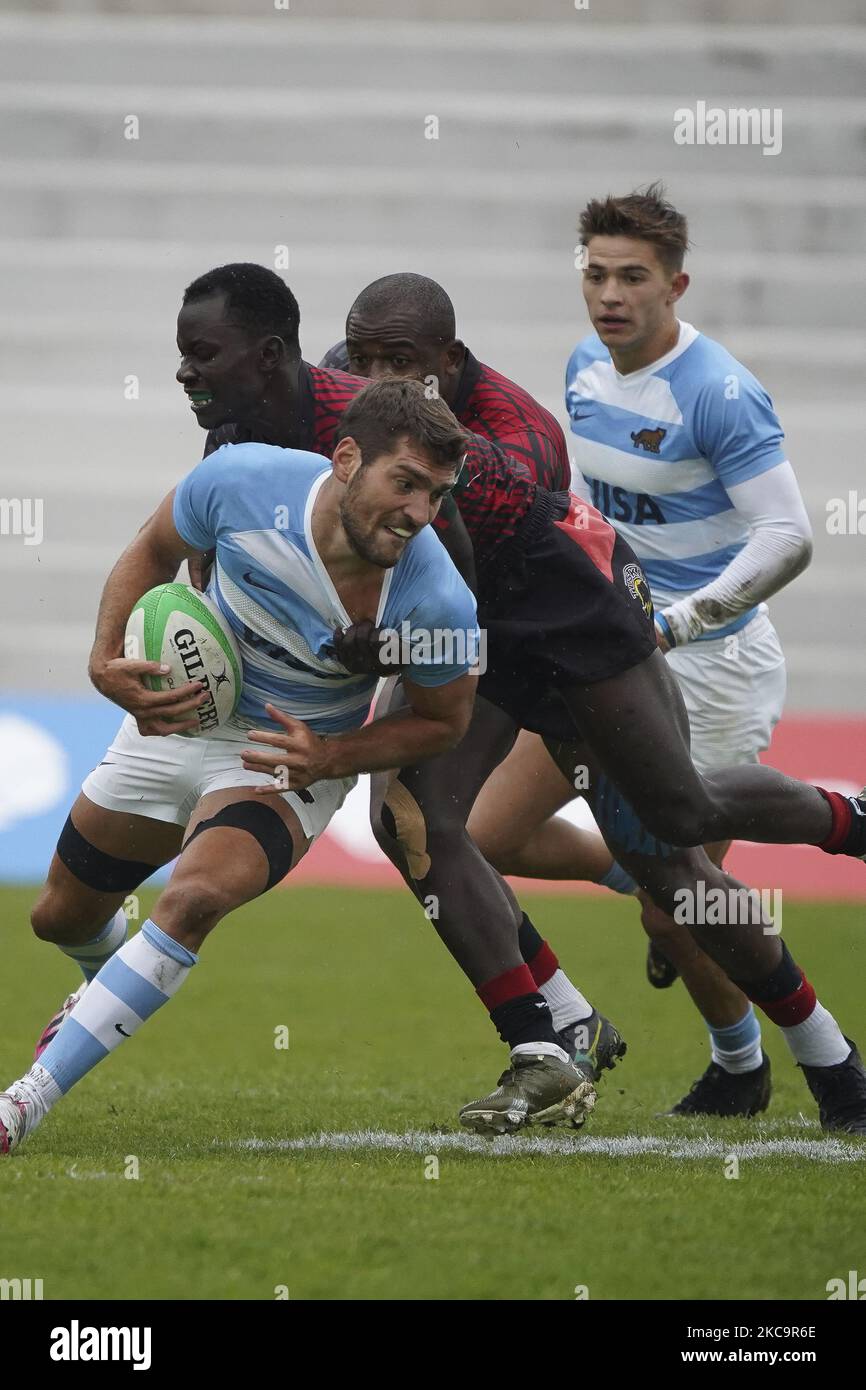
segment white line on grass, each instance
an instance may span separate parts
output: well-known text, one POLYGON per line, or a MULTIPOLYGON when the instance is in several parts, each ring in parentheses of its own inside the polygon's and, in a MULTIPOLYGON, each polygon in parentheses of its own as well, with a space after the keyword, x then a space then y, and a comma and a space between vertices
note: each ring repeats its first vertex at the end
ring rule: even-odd
POLYGON ((460 1133, 442 1133, 411 1130, 403 1134, 369 1129, 356 1132, 324 1132, 296 1139, 249 1139, 235 1142, 230 1147, 266 1152, 347 1152, 365 1150, 413 1153, 425 1155, 445 1150, 501 1157, 528 1155, 583 1155, 628 1158, 655 1155, 680 1160, 723 1159, 733 1155, 743 1159, 800 1158, 815 1162, 835 1164, 866 1161, 866 1145, 850 1145, 836 1138, 812 1139, 789 1138, 726 1143, 709 1137, 694 1139, 631 1134, 613 1137, 518 1137, 500 1136, 490 1142, 478 1136, 460 1133))

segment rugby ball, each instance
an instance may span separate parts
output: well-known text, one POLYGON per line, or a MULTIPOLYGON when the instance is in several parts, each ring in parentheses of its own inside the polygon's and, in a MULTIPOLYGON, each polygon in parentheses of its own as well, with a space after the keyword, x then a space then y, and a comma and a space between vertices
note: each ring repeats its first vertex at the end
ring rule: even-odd
POLYGON ((200 728, 181 732, 192 737, 212 733, 232 716, 239 702, 242 688, 242 662, 235 638, 222 614, 212 600, 186 584, 174 582, 156 586, 141 597, 133 609, 126 627, 124 654, 127 658, 159 662, 170 667, 167 675, 143 677, 151 690, 174 689, 196 680, 202 681, 209 697, 194 711, 200 728))

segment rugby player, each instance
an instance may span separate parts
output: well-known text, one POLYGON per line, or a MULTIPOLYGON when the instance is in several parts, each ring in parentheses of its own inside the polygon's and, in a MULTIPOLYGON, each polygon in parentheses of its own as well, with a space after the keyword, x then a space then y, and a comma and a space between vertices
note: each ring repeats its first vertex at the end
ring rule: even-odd
MULTIPOLYGON (((459 398, 460 367, 465 360, 463 345, 452 340, 438 323, 432 333, 419 296, 412 297, 412 277, 388 277, 365 290, 348 315, 346 346, 332 349, 325 361, 342 360, 365 375, 410 374, 439 384, 452 401, 459 398)), ((771 1017, 779 1023, 817 1098, 825 1125, 853 1130, 866 1129, 866 1078, 858 1055, 823 1008, 816 1006, 814 993, 782 947, 774 974, 762 981, 743 980, 771 1017), (776 996, 785 989, 782 1005, 776 996)), ((761 1051, 759 1030, 748 998, 696 944, 693 931, 682 930, 678 953, 699 1003, 714 1026, 714 1051, 731 1065, 730 1072, 714 1063, 680 1110, 695 1113, 753 1113, 765 1106, 769 1097, 769 1065, 761 1051), (724 1082, 741 1065, 745 1081, 724 1082)), ((673 846, 648 831, 606 775, 605 758, 594 757, 586 747, 575 747, 573 731, 567 741, 551 740, 571 793, 578 768, 591 778, 590 801, 599 810, 603 802, 608 839, 633 855, 632 867, 637 872, 638 860, 655 859, 655 865, 641 864, 642 881, 665 903, 665 881, 672 873, 697 872, 702 861, 674 854, 673 846)), ((532 767, 519 749, 504 763, 481 799, 489 814, 481 830, 500 829, 505 806, 514 813, 510 825, 515 840, 525 837, 524 798, 531 815, 533 799, 551 795, 546 786, 553 779, 560 807, 570 797, 563 794, 563 776, 537 741, 537 756, 532 767)), ((808 528, 795 485, 791 499, 793 546, 788 535, 783 542, 784 561, 773 569, 772 593, 807 563, 808 528)), ((515 658, 509 671, 505 662, 499 691, 482 677, 479 693, 512 710, 522 723, 530 719, 557 722, 554 711, 537 708, 533 716, 531 680, 522 702, 514 699, 513 679, 519 663, 515 658)), ((611 885, 629 889, 636 885, 623 870, 595 845, 584 855, 581 876, 589 869, 593 879, 614 879, 611 885)), ((448 758, 420 770, 415 784, 423 786, 423 817, 429 837, 431 814, 435 817, 446 796, 434 783, 448 758)), ((519 1089, 508 1083, 465 1114, 467 1120, 477 1117, 482 1128, 493 1113, 510 1103, 519 1089)), ((615 732, 634 728, 635 707, 626 703, 628 718, 620 714, 620 727, 601 729, 593 706, 586 710, 604 749, 615 732)), ((675 923, 646 896, 645 913, 647 929, 675 930, 675 923)), ((730 967, 731 956, 745 966, 744 936, 735 947, 715 942, 715 954, 730 967)), ((548 843, 552 827, 544 826, 544 833, 534 838, 536 851, 547 867, 556 856, 548 843)), ((769 728, 777 718, 781 695, 777 673, 769 684, 769 728)), ((465 776, 474 737, 481 737, 476 733, 478 713, 458 753, 465 776)), ((380 814, 377 838, 399 866, 401 860, 380 814)), ((669 794, 681 793, 682 783, 665 774, 663 765, 655 764, 654 771, 669 794)), ((762 658, 772 673, 779 660, 756 651, 753 670, 760 668, 762 658)), ((548 622, 548 607, 539 600, 534 623, 543 628, 548 622)), ((635 567, 635 593, 650 600, 639 567, 635 567)), ((434 879, 429 869, 420 890, 426 895, 434 891, 434 879)), ((448 801, 455 802, 454 781, 442 776, 438 786, 448 786, 448 801)), ((773 926, 752 913, 752 924, 771 935, 773 926)), ((521 867, 533 862, 526 847, 515 855, 521 867)), ((713 886, 733 887, 733 881, 718 875, 713 886)), ((709 846, 719 860, 726 845, 709 846)), ((497 861, 501 869, 517 871, 512 863, 497 861)), ((862 802, 852 809, 856 821, 862 813, 862 802)), ((532 628, 525 625, 517 631, 525 639, 532 628)), ((493 716, 486 712, 481 717, 488 727, 493 716)), ((646 797, 651 787, 645 782, 642 794, 646 797)), ((568 876, 574 876, 574 853, 568 876)), ((490 850, 482 834, 480 847, 490 850)), ((409 849, 418 860, 417 844, 409 849)), ((675 719, 683 717, 674 704, 675 719)), ((400 782, 412 776, 404 770, 400 782)), ((826 847, 835 849, 835 836, 826 847)), ((509 580, 499 569, 506 588, 509 580)), ((500 603, 494 592, 493 609, 500 603)), ((551 593, 550 607, 558 601, 551 593)))
MULTIPOLYGON (((186 978, 206 937, 225 916, 282 880, 320 834, 361 771, 383 769, 457 745, 469 723, 476 680, 467 661, 444 660, 433 643, 402 677, 410 704, 400 715, 364 725, 375 686, 374 677, 346 673, 331 651, 333 630, 373 613, 381 623, 477 634, 474 599, 428 526, 456 479, 467 437, 445 405, 411 382, 373 384, 344 412, 331 462, 317 454, 257 444, 221 449, 194 469, 162 503, 114 567, 102 595, 90 671, 99 690, 129 712, 104 761, 90 774, 65 826, 33 919, 38 935, 69 948, 92 975, 88 988, 33 1066, 0 1096, 0 1153, 14 1152, 64 1094, 174 996, 186 978), (213 547, 217 552, 210 592, 237 638, 243 662, 243 689, 237 713, 214 733, 190 741, 178 731, 198 728, 193 711, 207 697, 200 681, 158 694, 146 689, 141 676, 160 672, 160 664, 121 657, 128 614, 142 593, 173 578, 187 556, 213 547), (141 931, 128 942, 115 917, 126 894, 180 850, 177 867, 141 931), (257 770, 264 752, 246 744, 273 745, 276 736, 284 781, 276 792, 273 773, 257 770), (291 665, 271 658, 274 645, 293 653, 291 665), (100 917, 106 929, 87 939, 100 917)), ((591 1104, 594 1090, 584 1071, 562 1059, 560 1096, 573 1107, 591 1104)))
MULTIPOLYGON (((686 221, 653 185, 645 193, 589 202, 581 217, 580 236, 588 256, 582 287, 594 333, 576 347, 566 370, 566 401, 575 438, 574 459, 593 503, 628 541, 651 585, 659 642, 679 683, 689 715, 692 760, 700 771, 758 761, 782 712, 786 680, 783 654, 764 601, 802 572, 811 557, 811 530, 794 473, 782 447, 783 432, 769 398, 749 371, 720 346, 677 318, 676 308, 690 281, 682 266, 689 239, 686 221)), ((548 818, 573 798, 573 785, 551 760, 539 736, 525 733, 478 797, 469 832, 500 871, 547 878, 616 878, 616 869, 600 837, 548 818)), ((750 1002, 696 944, 690 933, 641 894, 644 924, 650 935, 647 976, 658 988, 672 984, 678 972, 711 1032, 712 1061, 673 1114, 752 1115, 765 1109, 770 1097, 769 1059, 762 1053, 760 1028, 750 1002)), ((830 1063, 844 1061, 848 1045, 838 1041, 819 1055, 830 1063)), ((705 846, 710 859, 721 866, 730 841, 705 846)), ((566 769, 579 762, 579 749, 567 754, 566 769)))

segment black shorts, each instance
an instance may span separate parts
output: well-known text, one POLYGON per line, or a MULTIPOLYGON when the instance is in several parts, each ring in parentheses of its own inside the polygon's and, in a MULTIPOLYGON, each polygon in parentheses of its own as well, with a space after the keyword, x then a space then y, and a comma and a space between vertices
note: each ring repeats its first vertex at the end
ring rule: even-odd
POLYGON ((559 694, 565 688, 595 683, 616 676, 647 659, 657 647, 650 588, 630 548, 595 508, 568 493, 549 493, 540 490, 532 509, 513 538, 506 542, 479 574, 478 621, 486 636, 486 669, 479 682, 478 693, 508 713, 522 727, 557 739, 574 740, 576 728, 559 694))

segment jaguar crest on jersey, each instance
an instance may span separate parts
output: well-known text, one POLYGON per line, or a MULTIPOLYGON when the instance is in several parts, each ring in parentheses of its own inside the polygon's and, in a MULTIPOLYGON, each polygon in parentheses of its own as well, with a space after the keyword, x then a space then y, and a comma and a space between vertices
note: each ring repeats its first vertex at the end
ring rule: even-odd
POLYGON ((661 426, 655 429, 645 429, 629 434, 635 448, 641 447, 648 452, 659 454, 661 444, 667 434, 667 430, 661 426))

